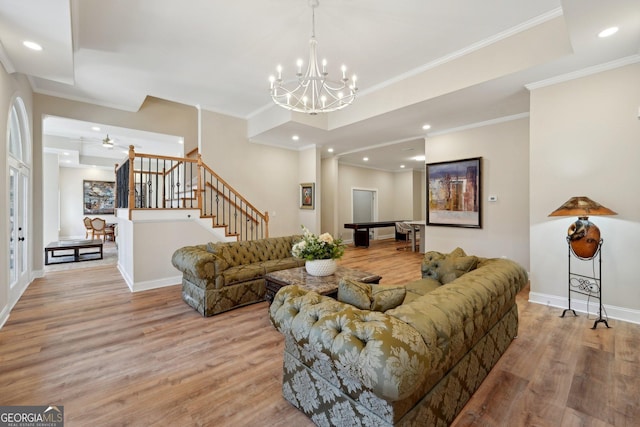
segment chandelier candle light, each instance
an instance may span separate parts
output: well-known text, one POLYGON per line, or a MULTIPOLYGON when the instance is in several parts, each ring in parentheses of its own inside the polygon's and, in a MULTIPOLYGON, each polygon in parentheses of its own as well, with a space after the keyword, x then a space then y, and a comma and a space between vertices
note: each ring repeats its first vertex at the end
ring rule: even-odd
POLYGON ((312 35, 309 41, 309 62, 305 74, 302 74, 303 61, 298 58, 296 78, 285 81, 282 78, 282 67, 278 64, 277 71, 277 76, 269 76, 271 97, 276 104, 286 109, 298 112, 313 114, 331 112, 341 109, 349 105, 354 101, 357 90, 355 74, 351 78, 351 84, 346 75, 346 65, 341 66, 342 77, 340 81, 329 80, 328 75, 326 58, 321 61, 321 69, 317 58, 317 42, 315 38, 315 8, 319 6, 319 0, 310 0, 309 4, 312 9, 312 35))

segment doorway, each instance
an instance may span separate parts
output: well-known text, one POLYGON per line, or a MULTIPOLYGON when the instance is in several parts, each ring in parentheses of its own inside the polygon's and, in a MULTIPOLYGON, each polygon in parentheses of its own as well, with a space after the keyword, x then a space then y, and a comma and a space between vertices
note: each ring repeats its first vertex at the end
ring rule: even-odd
POLYGON ((10 294, 14 294, 14 289, 22 289, 28 285, 30 276, 29 255, 30 251, 29 214, 30 182, 30 139, 28 131, 26 110, 21 98, 16 98, 12 105, 9 116, 8 153, 9 178, 8 183, 8 199, 9 239, 8 246, 9 286, 10 294))
MULTIPOLYGON (((363 189, 352 189, 352 207, 353 205, 352 218, 354 223, 373 222, 377 220, 377 207, 376 203, 377 199, 377 190, 363 189)), ((370 229, 369 234, 369 239, 375 239, 375 229, 370 229)))

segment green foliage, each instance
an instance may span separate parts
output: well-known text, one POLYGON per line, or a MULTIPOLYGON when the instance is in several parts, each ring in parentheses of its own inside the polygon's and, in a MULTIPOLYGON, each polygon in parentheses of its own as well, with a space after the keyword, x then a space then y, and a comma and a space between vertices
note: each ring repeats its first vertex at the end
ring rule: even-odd
POLYGON ((318 236, 310 232, 306 227, 302 226, 304 232, 303 239, 292 247, 292 256, 307 260, 334 259, 338 259, 343 256, 345 246, 342 239, 335 239, 328 233, 324 233, 318 236))

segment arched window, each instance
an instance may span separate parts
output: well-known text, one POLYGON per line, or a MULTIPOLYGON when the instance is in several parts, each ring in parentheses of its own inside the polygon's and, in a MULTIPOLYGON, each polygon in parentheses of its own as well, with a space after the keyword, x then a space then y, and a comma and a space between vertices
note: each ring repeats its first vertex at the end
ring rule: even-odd
POLYGON ((13 158, 24 164, 30 164, 30 139, 28 122, 26 110, 22 99, 18 97, 14 101, 11 107, 9 119, 9 136, 8 134, 9 153, 13 158))

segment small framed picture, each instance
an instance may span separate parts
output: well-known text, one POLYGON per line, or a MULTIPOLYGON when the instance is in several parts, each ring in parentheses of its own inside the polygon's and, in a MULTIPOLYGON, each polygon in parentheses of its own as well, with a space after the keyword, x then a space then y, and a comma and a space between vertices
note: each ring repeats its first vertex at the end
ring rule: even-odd
POLYGON ((300 183, 300 209, 314 209, 315 205, 315 183, 300 183))

